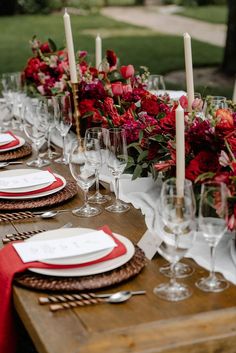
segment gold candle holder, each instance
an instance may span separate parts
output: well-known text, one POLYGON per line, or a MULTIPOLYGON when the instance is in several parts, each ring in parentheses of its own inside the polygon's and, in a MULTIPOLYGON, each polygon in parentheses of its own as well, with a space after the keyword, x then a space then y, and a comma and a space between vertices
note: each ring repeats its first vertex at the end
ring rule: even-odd
POLYGON ((80 130, 80 116, 79 105, 78 88, 78 83, 71 83, 72 89, 73 98, 74 106, 74 115, 76 126, 76 131, 78 139, 82 138, 81 137, 80 130))

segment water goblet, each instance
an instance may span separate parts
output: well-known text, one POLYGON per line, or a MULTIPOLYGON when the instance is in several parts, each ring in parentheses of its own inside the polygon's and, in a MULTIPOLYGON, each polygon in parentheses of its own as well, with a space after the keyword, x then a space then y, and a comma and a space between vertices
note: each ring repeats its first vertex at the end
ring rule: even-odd
POLYGON ((25 109, 24 120, 23 125, 24 131, 26 135, 33 143, 36 150, 36 154, 37 158, 34 160, 27 162, 27 165, 35 167, 40 168, 51 163, 47 160, 42 160, 39 154, 39 149, 41 145, 44 141, 48 129, 48 125, 46 115, 42 105, 42 101, 35 99, 29 100, 25 109))
POLYGON ((153 75, 149 75, 147 85, 147 90, 155 94, 159 92, 156 92, 161 90, 164 91, 166 90, 165 82, 164 81, 164 77, 162 75, 152 74, 153 75))
POLYGON ((60 133, 61 136, 63 140, 63 144, 62 155, 61 157, 55 160, 55 162, 62 164, 68 164, 68 159, 66 153, 66 137, 72 125, 72 117, 71 102, 69 94, 66 94, 62 96, 57 96, 53 97, 55 117, 56 123, 56 127, 60 133))
POLYGON ((106 159, 106 143, 108 131, 107 129, 99 127, 94 127, 86 130, 85 134, 85 138, 87 143, 86 145, 91 145, 90 141, 95 141, 99 144, 100 148, 100 153, 98 157, 95 162, 96 172, 96 193, 89 197, 89 202, 100 204, 101 204, 105 203, 112 198, 108 195, 102 195, 99 190, 99 175, 102 165, 105 163, 106 159))
POLYGON ((202 184, 201 188, 201 192, 199 210, 199 216, 198 221, 199 229, 202 233, 204 237, 210 248, 210 254, 211 258, 210 265, 210 272, 208 277, 202 278, 196 282, 196 286, 203 291, 210 292, 219 292, 224 290, 229 286, 228 282, 223 278, 216 275, 214 267, 215 267, 215 254, 217 245, 227 229, 227 218, 228 212, 227 201, 228 191, 226 185, 223 183, 210 182, 202 184))
POLYGON ((164 225, 164 231, 162 235, 162 240, 158 246, 158 252, 167 260, 171 263, 171 272, 172 276, 169 283, 164 283, 159 285, 154 288, 154 293, 160 298, 171 301, 179 301, 188 298, 193 292, 184 284, 176 282, 176 278, 174 268, 180 259, 183 258, 186 253, 192 245, 194 238, 194 216, 196 207, 195 204, 195 200, 192 188, 192 184, 189 180, 185 180, 184 185, 184 194, 180 197, 177 191, 175 178, 172 178, 165 181, 162 186, 160 199, 158 205, 161 218, 164 225))
POLYGON ((115 180, 115 192, 116 198, 115 203, 105 208, 108 212, 121 213, 128 211, 130 208, 130 206, 119 199, 119 179, 121 175, 124 171, 128 161, 127 145, 126 140, 125 132, 123 129, 115 128, 109 130, 107 138, 107 164, 110 171, 115 180))
POLYGON ((80 207, 73 210, 72 213, 77 216, 84 217, 90 217, 95 216, 101 213, 101 211, 99 208, 93 207, 88 203, 88 189, 92 186, 96 179, 96 169, 95 164, 93 161, 99 153, 99 147, 95 142, 94 145, 98 147, 98 150, 92 150, 89 155, 89 148, 86 144, 86 141, 84 139, 80 139, 72 145, 69 161, 69 166, 71 173, 73 177, 76 181, 79 187, 83 190, 84 196, 84 204, 80 207))

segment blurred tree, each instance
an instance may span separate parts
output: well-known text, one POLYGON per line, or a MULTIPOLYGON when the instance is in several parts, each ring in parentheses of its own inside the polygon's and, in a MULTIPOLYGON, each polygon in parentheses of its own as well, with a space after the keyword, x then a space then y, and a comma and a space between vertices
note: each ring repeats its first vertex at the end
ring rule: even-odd
POLYGON ((17 0, 0 0, 0 15, 13 15, 15 13, 17 6, 17 0))
POLYGON ((224 56, 222 66, 221 68, 224 73, 228 75, 236 74, 236 1, 234 0, 229 0, 227 1, 228 5, 228 23, 227 32, 226 43, 224 52, 224 56))

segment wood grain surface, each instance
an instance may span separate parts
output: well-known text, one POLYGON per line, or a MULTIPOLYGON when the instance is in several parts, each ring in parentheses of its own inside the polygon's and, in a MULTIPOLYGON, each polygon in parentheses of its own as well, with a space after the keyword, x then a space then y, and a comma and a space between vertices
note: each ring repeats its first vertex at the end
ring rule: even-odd
MULTIPOLYGON (((206 275, 206 271, 198 266, 193 261, 184 260, 195 268, 194 275, 182 281, 190 286, 193 291, 192 297, 181 302, 173 303, 159 299, 153 293, 154 286, 169 280, 159 273, 159 269, 166 261, 157 255, 152 261, 148 261, 147 265, 137 277, 125 283, 99 291, 99 293, 123 290, 146 290, 148 294, 141 296, 135 296, 125 303, 119 304, 108 304, 87 306, 55 312, 51 312, 47 305, 38 305, 38 298, 46 293, 24 289, 14 285, 13 291, 15 308, 39 353, 168 353, 236 353, 236 287, 232 285, 225 291, 221 293, 210 294, 202 292, 195 287, 194 283, 201 275, 206 275)), ((61 227, 65 223, 70 222, 76 227, 97 228, 107 224, 114 232, 124 235, 136 243, 146 230, 144 219, 140 211, 131 207, 130 211, 124 214, 111 214, 104 211, 98 216, 87 219, 77 217, 69 213, 62 214, 51 220, 29 219, 14 223, 1 222, 1 238, 6 234, 41 229, 53 229, 61 227)), ((68 166, 61 166, 57 164, 52 164, 52 170, 66 177, 71 177, 68 166)), ((64 208, 73 208, 82 204, 80 193, 75 198, 65 204, 64 208)))

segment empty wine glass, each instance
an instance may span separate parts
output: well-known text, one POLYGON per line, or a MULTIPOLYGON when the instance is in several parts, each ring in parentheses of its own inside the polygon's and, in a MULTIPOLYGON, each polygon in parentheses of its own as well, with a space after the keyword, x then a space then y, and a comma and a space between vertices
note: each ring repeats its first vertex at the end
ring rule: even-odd
POLYGON ((85 137, 86 141, 86 145, 90 144, 90 141, 94 140, 99 144, 100 148, 100 153, 98 157, 95 162, 96 172, 96 193, 89 197, 89 201, 93 203, 102 204, 106 202, 112 198, 108 195, 102 195, 99 190, 99 175, 102 165, 105 163, 106 159, 106 143, 108 131, 107 129, 99 127, 94 127, 86 130, 85 137))
POLYGON ((43 97, 44 100, 45 108, 47 111, 48 126, 47 143, 47 150, 46 155, 49 159, 53 159, 54 157, 58 156, 58 153, 52 150, 51 145, 51 137, 53 129, 56 127, 56 118, 55 120, 56 111, 55 113, 56 105, 54 102, 54 97, 46 96, 43 97))
POLYGON ((69 94, 66 94, 62 96, 57 96, 53 97, 54 106, 55 112, 56 127, 60 133, 61 136, 63 140, 63 145, 62 156, 59 158, 54 161, 61 164, 68 164, 68 159, 66 155, 66 150, 65 145, 66 141, 66 137, 72 125, 72 117, 71 102, 69 94))
POLYGON ((159 93, 156 91, 165 91, 166 89, 165 83, 164 81, 164 77, 162 75, 152 74, 153 75, 149 75, 147 85, 147 90, 154 94, 159 93))
POLYGON ((226 97, 222 96, 207 96, 204 104, 203 110, 206 116, 214 116, 216 111, 219 109, 227 109, 228 107, 227 101, 226 97))
POLYGON ((72 147, 69 159, 69 166, 71 173, 73 177, 76 181, 79 187, 83 190, 84 194, 84 204, 80 207, 73 210, 72 213, 77 216, 84 217, 88 217, 95 216, 101 213, 101 210, 88 204, 88 189, 92 186, 96 179, 96 169, 94 161, 99 153, 99 146, 93 141, 89 141, 94 145, 92 146, 97 146, 97 150, 95 149, 91 150, 91 153, 89 147, 84 139, 79 139, 72 147))
POLYGON ((44 141, 47 133, 48 127, 47 117, 41 100, 36 99, 32 99, 28 101, 26 108, 25 106, 24 120, 23 125, 24 131, 27 137, 32 140, 36 150, 36 154, 37 158, 34 160, 27 162, 27 166, 32 166, 40 168, 51 163, 47 160, 43 160, 39 155, 39 149, 41 145, 44 141))
POLYGON ((162 240, 158 246, 158 252, 167 260, 171 263, 172 271, 172 276, 170 282, 161 284, 154 288, 154 293, 159 297, 171 301, 178 301, 188 298, 192 293, 192 292, 187 285, 181 283, 177 283, 174 268, 180 259, 183 258, 186 253, 192 245, 194 238, 194 219, 195 209, 196 209, 194 196, 192 188, 192 184, 189 180, 185 180, 184 185, 184 192, 183 197, 179 197, 176 186, 176 179, 172 178, 165 181, 162 186, 160 198, 158 205, 161 218, 164 225, 164 231, 161 238, 162 240))
POLYGON ((210 266, 210 273, 208 277, 202 278, 196 282, 196 286, 200 289, 207 292, 218 292, 222 291, 228 287, 228 282, 223 278, 216 275, 215 270, 215 255, 216 247, 223 235, 227 229, 227 218, 228 212, 227 201, 228 191, 226 185, 223 183, 215 183, 207 182, 209 183, 202 184, 201 191, 199 211, 199 230, 202 231, 203 236, 208 244, 210 248, 211 259, 210 266))
POLYGON ((115 129, 110 129, 107 138, 107 162, 108 168, 115 179, 115 189, 116 201, 111 205, 105 208, 108 212, 121 213, 128 211, 131 207, 119 199, 119 179, 121 175, 124 171, 127 164, 128 158, 126 138, 124 130, 117 128, 113 128, 115 129))

